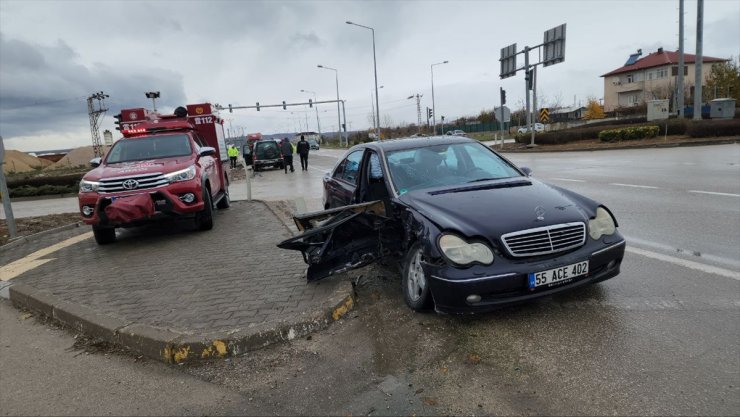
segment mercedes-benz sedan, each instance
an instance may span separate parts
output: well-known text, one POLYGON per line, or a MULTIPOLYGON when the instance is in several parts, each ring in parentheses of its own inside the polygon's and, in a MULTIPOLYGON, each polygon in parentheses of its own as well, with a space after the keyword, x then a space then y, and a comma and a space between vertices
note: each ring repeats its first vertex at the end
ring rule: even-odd
POLYGON ((616 219, 606 206, 569 190, 542 182, 531 176, 529 169, 518 167, 491 149, 474 140, 451 136, 412 138, 368 143, 352 147, 324 179, 324 211, 299 215, 293 218, 302 234, 280 243, 278 247, 301 251, 308 266, 307 279, 311 281, 366 265, 384 257, 396 257, 401 263, 403 296, 409 307, 418 311, 433 306, 437 311, 457 313, 476 312, 547 296, 611 278, 619 274, 626 243, 618 231, 616 219))

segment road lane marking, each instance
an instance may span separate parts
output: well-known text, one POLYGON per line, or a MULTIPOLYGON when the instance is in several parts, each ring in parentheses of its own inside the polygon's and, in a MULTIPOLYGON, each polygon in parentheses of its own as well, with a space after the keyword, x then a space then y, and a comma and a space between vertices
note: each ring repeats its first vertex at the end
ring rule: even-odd
POLYGON ((610 185, 620 186, 627 187, 639 188, 648 189, 658 189, 659 187, 652 186, 638 185, 632 184, 614 183, 610 183, 610 185))
POLYGON ((654 259, 670 263, 703 272, 722 276, 740 281, 740 272, 733 271, 700 263, 658 253, 627 246, 626 251, 628 252, 654 259))
POLYGON ((714 255, 703 252, 685 248, 680 248, 656 242, 650 241, 631 236, 624 236, 627 241, 631 243, 635 243, 641 246, 646 246, 655 249, 657 249, 671 253, 678 253, 689 256, 697 257, 706 260, 726 265, 735 268, 740 268, 740 260, 732 259, 714 255))
POLYGON ((38 259, 79 242, 87 239, 93 236, 93 232, 87 232, 80 235, 67 239, 63 241, 37 251, 0 268, 0 280, 4 281, 8 281, 24 273, 55 259, 56 258, 42 259, 38 259))
POLYGON ((565 181, 572 182, 587 182, 584 180, 575 179, 563 178, 550 178, 553 180, 565 181))
POLYGON ((740 194, 725 193, 696 190, 689 190, 688 192, 692 193, 705 194, 714 195, 725 196, 740 197, 740 194))

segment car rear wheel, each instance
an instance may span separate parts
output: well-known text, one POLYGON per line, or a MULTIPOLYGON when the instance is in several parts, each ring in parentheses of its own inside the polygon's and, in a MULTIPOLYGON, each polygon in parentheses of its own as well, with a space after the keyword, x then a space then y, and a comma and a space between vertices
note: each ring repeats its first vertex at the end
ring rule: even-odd
POLYGON ((116 239, 115 228, 108 227, 104 227, 92 226, 95 240, 99 245, 103 245, 113 243, 116 239))
POLYGON ((402 287, 405 303, 412 309, 416 311, 422 311, 428 309, 432 304, 432 299, 429 288, 429 284, 421 265, 422 253, 421 246, 417 241, 408 251, 404 259, 402 283, 402 287))
POLYGON ((212 229, 213 225, 213 207, 212 198, 210 194, 210 190, 206 189, 203 191, 204 208, 201 212, 196 213, 195 220, 196 227, 200 230, 208 230, 212 229))

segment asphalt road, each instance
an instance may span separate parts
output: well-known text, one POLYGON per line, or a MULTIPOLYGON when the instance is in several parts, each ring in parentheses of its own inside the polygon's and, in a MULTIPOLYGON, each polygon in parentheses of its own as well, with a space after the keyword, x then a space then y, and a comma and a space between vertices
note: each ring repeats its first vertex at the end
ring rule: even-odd
MULTIPOLYGON (((574 292, 481 316, 463 317, 413 313, 403 305, 399 279, 392 267, 376 266, 353 272, 346 278, 358 281, 357 311, 325 332, 228 361, 180 368, 183 374, 165 366, 97 353, 90 354, 127 378, 143 378, 143 387, 183 384, 227 397, 232 405, 219 411, 259 414, 440 414, 733 415, 740 415, 740 145, 722 145, 702 147, 587 152, 507 154, 514 163, 532 167, 535 177, 597 199, 612 208, 629 243, 620 277, 574 292)), ((78 357, 44 348, 28 351, 36 339, 71 337, 16 318, 12 310, 1 308, 2 326, 1 399, 3 413, 73 414, 75 402, 58 400, 72 391, 59 388, 47 369, 65 375, 75 371, 74 390, 84 390, 103 405, 81 410, 97 414, 104 412, 130 414, 116 399, 123 391, 100 379, 103 369, 79 367, 78 357), (8 376, 21 380, 21 389, 9 390, 8 376)), ((323 150, 312 153, 309 172, 266 171, 252 181, 253 198, 303 200, 308 210, 320 208, 321 176, 335 164, 340 151, 323 150)), ((196 412, 213 404, 207 396, 193 396, 184 412, 196 412)), ((151 390, 151 404, 169 404, 170 390, 151 390)), ((180 409, 161 406, 156 411, 178 413, 180 409)))

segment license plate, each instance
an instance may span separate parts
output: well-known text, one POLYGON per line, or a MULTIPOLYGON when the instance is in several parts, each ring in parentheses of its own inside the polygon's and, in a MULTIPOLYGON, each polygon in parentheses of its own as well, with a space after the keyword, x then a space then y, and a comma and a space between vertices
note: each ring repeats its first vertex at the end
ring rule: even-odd
POLYGON ((543 271, 540 272, 530 273, 528 283, 529 289, 532 289, 543 286, 548 286, 566 281, 588 274, 589 261, 583 261, 577 263, 543 271))

